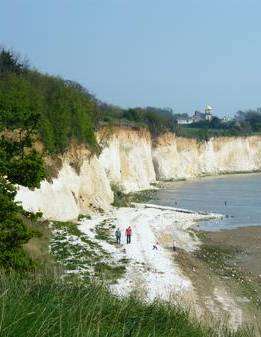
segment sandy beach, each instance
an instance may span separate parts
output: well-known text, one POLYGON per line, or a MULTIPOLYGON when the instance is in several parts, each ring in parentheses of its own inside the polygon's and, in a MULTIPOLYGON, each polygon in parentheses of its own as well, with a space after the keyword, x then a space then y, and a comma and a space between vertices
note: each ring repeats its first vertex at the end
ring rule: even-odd
POLYGON ((178 265, 174 260, 172 251, 173 237, 176 247, 188 251, 194 251, 201 242, 195 235, 193 238, 187 229, 193 226, 197 221, 211 217, 218 217, 218 215, 206 215, 195 213, 187 212, 169 207, 162 207, 154 205, 141 205, 131 208, 124 208, 114 209, 104 215, 94 217, 90 220, 84 220, 79 228, 83 233, 90 235, 93 227, 99 222, 109 221, 113 228, 120 228, 122 235, 122 243, 118 246, 110 245, 106 242, 103 242, 103 248, 116 255, 120 254, 121 258, 125 258, 129 260, 126 273, 123 278, 118 281, 118 283, 111 286, 112 291, 119 295, 126 295, 134 291, 142 292, 142 296, 148 300, 152 300, 158 298, 169 300, 172 293, 183 293, 187 291, 192 291, 191 281, 184 276, 178 265), (125 229, 131 225, 133 233, 131 244, 126 244, 125 229), (153 245, 157 245, 157 249, 153 249, 153 245))
POLYGON ((237 287, 232 276, 232 282, 216 273, 215 266, 208 263, 213 261, 211 253, 208 260, 204 261, 206 245, 207 249, 215 247, 233 246, 239 254, 233 255, 230 262, 240 261, 241 265, 246 267, 246 272, 255 270, 257 278, 259 274, 258 258, 260 253, 260 245, 259 240, 261 233, 261 228, 251 228, 207 233, 198 230, 198 223, 203 220, 220 218, 222 215, 211 213, 207 214, 194 212, 188 210, 150 204, 136 204, 131 207, 114 208, 102 214, 94 213, 87 218, 81 220, 78 226, 81 235, 77 236, 58 230, 54 231, 54 244, 70 243, 68 261, 75 259, 74 252, 77 246, 82 252, 75 268, 67 270, 67 274, 76 274, 84 279, 86 272, 92 277, 96 276, 95 265, 91 260, 84 260, 88 251, 84 251, 86 244, 91 242, 91 253, 102 254, 99 263, 115 267, 124 265, 124 272, 112 279, 105 280, 112 292, 118 296, 127 296, 133 293, 145 301, 161 300, 181 304, 193 314, 202 319, 215 322, 221 318, 226 320, 230 327, 236 328, 253 316, 247 297, 234 291, 237 287), (133 233, 130 245, 126 243, 125 230, 130 225, 133 233), (114 233, 118 227, 121 231, 121 244, 116 244, 114 233), (173 242, 177 250, 173 252, 173 242), (251 244, 254 238, 256 245, 251 244), (244 240, 248 236, 249 240, 244 240))
POLYGON ((240 265, 247 271, 260 278, 261 282, 261 227, 245 227, 228 230, 223 230, 215 232, 207 232, 208 238, 213 245, 224 245, 224 242, 227 246, 234 247, 238 251, 234 258, 236 262, 240 265))

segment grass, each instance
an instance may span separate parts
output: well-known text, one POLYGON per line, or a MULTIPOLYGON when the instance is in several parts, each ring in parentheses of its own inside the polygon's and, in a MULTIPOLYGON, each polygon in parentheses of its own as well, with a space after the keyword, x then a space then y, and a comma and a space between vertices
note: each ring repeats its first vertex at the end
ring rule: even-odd
POLYGON ((110 279, 111 281, 113 274, 113 278, 116 280, 122 276, 125 273, 126 269, 125 265, 112 265, 102 262, 98 263, 97 262, 94 268, 97 276, 101 276, 103 280, 104 279, 106 280, 110 279))
POLYGON ((111 244, 115 244, 115 239, 112 238, 112 232, 114 228, 115 230, 115 225, 111 224, 112 223, 108 220, 105 220, 100 223, 97 224, 95 228, 96 233, 95 238, 99 240, 103 240, 111 244))
POLYGON ((111 186, 114 196, 114 200, 112 205, 115 207, 119 208, 120 207, 130 207, 130 201, 128 195, 124 193, 120 186, 116 184, 114 184, 111 186))
POLYGON ((111 234, 111 224, 105 221, 102 223, 97 225, 95 229, 96 230, 95 239, 89 237, 80 231, 76 223, 68 222, 52 222, 53 235, 50 244, 52 256, 61 264, 65 271, 64 277, 71 279, 72 275, 77 278, 86 280, 84 282, 89 282, 93 278, 105 280, 110 284, 114 283, 126 272, 126 262, 116 261, 109 252, 106 251, 98 241, 103 240, 110 244, 115 244, 115 240, 112 239, 111 234))
POLYGON ((132 202, 141 203, 145 203, 153 199, 154 201, 156 196, 157 190, 151 190, 144 190, 137 192, 133 193, 129 193, 128 195, 131 201, 132 202))
POLYGON ((76 282, 72 283, 63 282, 58 279, 50 278, 45 275, 34 275, 23 277, 13 274, 9 275, 1 274, 0 283, 1 296, 0 301, 1 315, 0 326, 0 336, 5 337, 106 337, 209 337, 213 336, 234 337, 252 336, 242 331, 235 333, 227 331, 222 334, 203 326, 189 317, 189 313, 177 307, 157 302, 150 304, 145 304, 132 297, 120 299, 110 294, 102 285, 90 284, 84 287, 76 282))
POLYGON ((90 220, 91 218, 91 216, 87 214, 79 214, 78 219, 78 221, 85 220, 85 219, 90 220))
POLYGON ((33 230, 37 230, 38 231, 40 235, 29 240, 30 241, 23 246, 26 251, 34 261, 37 267, 46 268, 47 266, 51 267, 55 265, 55 261, 49 253, 49 249, 48 248, 51 232, 49 227, 49 223, 48 221, 44 221, 40 222, 40 221, 35 224, 30 225, 33 230))
MULTIPOLYGON (((107 291, 105 285, 114 283, 124 275, 129 260, 125 258, 120 259, 117 263, 111 261, 111 256, 93 239, 82 233, 74 222, 53 222, 53 228, 55 232, 51 244, 52 256, 62 264, 63 268, 70 272, 64 277, 58 279, 45 275, 24 276, 0 274, 0 336, 7 337, 56 336, 87 337, 119 337, 155 337, 159 336, 192 337, 203 336, 244 337, 253 336, 252 332, 240 331, 233 333, 227 330, 220 333, 220 329, 213 330, 203 325, 190 317, 189 313, 180 308, 157 302, 146 304, 133 297, 124 299, 120 299, 113 296, 107 291), (76 272, 81 267, 81 273, 76 272)), ((213 268, 224 264, 234 253, 228 250, 218 251, 204 247, 200 258, 209 263, 214 263, 213 268)), ((112 226, 110 222, 103 222, 94 232, 95 236, 110 243, 112 226)), ((44 237, 38 239, 43 247, 47 244, 50 231, 46 225, 44 237)), ((39 242, 33 242, 33 246, 37 246, 39 242)), ((30 248, 33 255, 34 250, 30 248)))
POLYGON ((152 189, 150 190, 144 190, 136 192, 125 194, 122 190, 119 185, 116 184, 112 185, 112 189, 114 193, 114 199, 113 206, 116 207, 131 207, 132 203, 136 202, 137 203, 145 203, 153 199, 155 200, 155 195, 157 191, 152 189))
POLYGON ((176 131, 176 136, 195 139, 202 142, 208 140, 213 137, 242 137, 255 135, 259 135, 260 133, 261 132, 257 132, 249 131, 251 132, 228 129, 215 129, 203 127, 193 127, 190 125, 181 125, 176 131))

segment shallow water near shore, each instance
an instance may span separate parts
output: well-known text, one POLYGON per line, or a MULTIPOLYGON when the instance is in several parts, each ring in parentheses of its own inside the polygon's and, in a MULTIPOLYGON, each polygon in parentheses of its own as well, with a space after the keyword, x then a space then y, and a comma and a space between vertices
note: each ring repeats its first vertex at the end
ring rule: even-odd
POLYGON ((243 174, 202 178, 189 181, 172 182, 164 184, 164 188, 157 191, 155 200, 153 202, 161 205, 177 207, 198 211, 202 211, 219 213, 225 215, 222 220, 200 222, 200 229, 211 231, 212 230, 229 229, 241 227, 256 226, 261 226, 261 173, 257 174, 243 174))

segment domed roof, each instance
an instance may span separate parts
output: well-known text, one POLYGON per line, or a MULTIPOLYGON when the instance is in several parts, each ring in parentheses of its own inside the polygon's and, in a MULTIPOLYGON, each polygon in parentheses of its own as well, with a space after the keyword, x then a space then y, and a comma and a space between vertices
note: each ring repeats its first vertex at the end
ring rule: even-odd
POLYGON ((214 108, 209 105, 207 105, 206 104, 205 111, 212 111, 213 109, 214 108))

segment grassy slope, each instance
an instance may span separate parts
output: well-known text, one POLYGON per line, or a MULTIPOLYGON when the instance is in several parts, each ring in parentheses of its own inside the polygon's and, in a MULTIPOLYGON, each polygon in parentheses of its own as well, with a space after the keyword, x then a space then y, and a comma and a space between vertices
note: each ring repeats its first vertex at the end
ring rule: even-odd
MULTIPOLYGON (((98 282, 92 283, 91 279, 80 280, 75 278, 70 278, 63 282, 62 278, 50 277, 50 269, 47 274, 39 273, 21 276, 13 274, 9 275, 0 274, 0 336, 7 337, 33 337, 40 336, 53 337, 58 336, 67 337, 101 337, 105 336, 118 337, 165 337, 198 337, 217 336, 217 332, 205 327, 190 317, 189 313, 180 308, 157 302, 150 304, 143 303, 137 298, 132 297, 124 299, 119 299, 112 295, 98 282)), ((41 248, 38 259, 45 259, 48 248, 48 230, 41 240, 41 248)), ((69 228, 70 233, 79 236, 77 226, 69 223, 56 223, 56 229, 69 228)), ((251 336, 251 333, 241 332, 233 333, 226 331, 218 336, 240 337, 251 336)), ((99 227, 97 235, 101 235, 99 227)), ((47 266, 51 265, 48 260, 47 266)))
MULTIPOLYGON (((144 304, 133 298, 119 299, 108 293, 103 287, 90 284, 84 287, 80 284, 63 283, 58 280, 35 277, 24 279, 15 275, 6 276, 2 274, 0 282, 1 293, 0 302, 1 312, 0 335, 4 337, 33 337, 40 336, 52 337, 56 336, 69 337, 97 337, 109 336, 118 337, 145 337, 153 336, 157 337, 172 336, 183 337, 218 336, 215 332, 205 328, 190 319, 188 313, 163 303, 144 304)), ((243 333, 231 334, 227 332, 223 336, 247 336, 243 333)))

